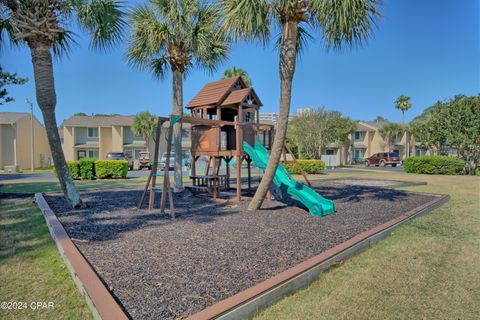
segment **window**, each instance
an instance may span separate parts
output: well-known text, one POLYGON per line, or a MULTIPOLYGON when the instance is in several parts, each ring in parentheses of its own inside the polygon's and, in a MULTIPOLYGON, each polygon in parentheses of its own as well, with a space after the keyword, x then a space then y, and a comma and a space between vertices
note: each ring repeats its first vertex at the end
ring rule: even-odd
POLYGON ((358 161, 363 158, 363 151, 360 149, 354 149, 353 151, 354 157, 354 161, 358 161))
POLYGON ((250 122, 251 116, 250 112, 246 112, 248 113, 245 113, 245 122, 250 122))
POLYGON ((99 151, 97 150, 88 150, 87 153, 89 158, 93 158, 98 159, 99 157, 99 151))
POLYGON ((363 140, 363 132, 359 131, 356 131, 354 137, 355 141, 359 141, 363 140))
POLYGON ((98 128, 88 128, 88 132, 87 134, 88 138, 98 138, 98 128))
POLYGON ((335 154, 333 149, 327 149, 325 153, 327 155, 334 155, 335 154))
POLYGON ((77 156, 78 160, 79 160, 86 157, 86 151, 82 150, 80 150, 77 152, 77 156))

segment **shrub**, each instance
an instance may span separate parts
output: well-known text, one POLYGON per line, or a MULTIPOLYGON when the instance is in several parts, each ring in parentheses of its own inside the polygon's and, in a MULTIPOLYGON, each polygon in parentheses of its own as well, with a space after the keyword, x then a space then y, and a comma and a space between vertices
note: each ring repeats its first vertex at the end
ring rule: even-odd
POLYGON ((128 171, 128 161, 124 160, 96 160, 95 163, 95 167, 96 177, 100 179, 111 178, 126 178, 128 171))
POLYGON ((94 158, 83 158, 78 161, 78 162, 80 170, 80 175, 82 179, 87 180, 93 180, 95 177, 95 164, 94 166, 96 159, 94 158))
MULTIPOLYGON (((78 162, 72 161, 67 161, 67 165, 72 179, 80 179, 80 171, 79 167, 78 162)), ((58 175, 56 171, 55 166, 52 166, 52 170, 56 178, 57 177, 58 179, 58 175)))
POLYGON ((480 176, 480 167, 477 167, 475 171, 475 175, 480 176))
POLYGON ((464 161, 460 159, 452 157, 446 156, 418 156, 414 157, 408 158, 403 162, 405 171, 409 173, 430 174, 453 175, 458 174, 462 174, 464 170, 464 161))
MULTIPOLYGON (((325 170, 325 165, 324 161, 320 160, 297 160, 300 166, 306 174, 318 174, 322 173, 323 170, 325 170)), ((294 162, 290 161, 289 162, 283 163, 284 167, 292 174, 301 174, 301 172, 298 167, 294 162)))

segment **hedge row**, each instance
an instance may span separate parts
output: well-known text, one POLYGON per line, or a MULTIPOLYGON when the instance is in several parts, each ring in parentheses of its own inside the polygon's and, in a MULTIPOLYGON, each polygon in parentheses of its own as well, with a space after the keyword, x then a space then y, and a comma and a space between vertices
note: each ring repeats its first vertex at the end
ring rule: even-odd
POLYGON ((96 177, 100 179, 109 178, 126 178, 128 171, 128 161, 124 160, 99 160, 95 162, 96 177))
POLYGON ((405 171, 409 173, 428 174, 451 175, 455 175, 464 173, 464 161, 460 159, 452 157, 446 156, 417 156, 405 159, 403 163, 405 171))
MULTIPOLYGON (((93 158, 83 158, 78 161, 67 161, 69 171, 72 178, 78 180, 80 179, 87 180, 113 178, 126 178, 128 171, 128 161, 124 160, 96 160, 93 158)), ((51 167, 56 177, 57 173, 55 167, 51 167)))
MULTIPOLYGON (((318 174, 322 173, 325 169, 325 165, 324 161, 320 160, 297 160, 298 163, 302 169, 306 174, 318 174)), ((292 174, 301 174, 301 172, 297 165, 294 162, 290 161, 289 162, 283 163, 284 167, 292 174)))

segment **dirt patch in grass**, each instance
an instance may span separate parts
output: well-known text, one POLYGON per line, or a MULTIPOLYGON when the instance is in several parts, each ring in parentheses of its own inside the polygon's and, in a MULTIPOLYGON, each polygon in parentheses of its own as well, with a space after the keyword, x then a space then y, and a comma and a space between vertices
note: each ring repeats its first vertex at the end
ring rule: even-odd
POLYGON ((297 200, 286 197, 284 202, 271 201, 265 204, 264 209, 254 212, 246 212, 247 201, 238 203, 191 197, 188 193, 174 195, 178 218, 173 222, 167 214, 135 208, 142 192, 121 190, 111 191, 82 192, 82 196, 89 207, 81 210, 70 210, 62 195, 47 195, 46 199, 72 239, 132 317, 136 319, 170 319, 185 317, 283 271, 307 259, 339 244, 366 230, 388 221, 433 199, 432 195, 418 194, 398 190, 360 185, 347 185, 338 181, 315 181, 315 189, 321 194, 335 201, 337 213, 320 218, 310 216, 297 200))

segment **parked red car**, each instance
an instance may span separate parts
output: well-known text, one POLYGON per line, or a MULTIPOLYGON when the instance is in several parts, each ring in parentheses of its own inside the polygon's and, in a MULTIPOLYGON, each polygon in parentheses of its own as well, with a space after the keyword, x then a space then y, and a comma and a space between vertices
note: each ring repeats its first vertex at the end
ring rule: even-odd
POLYGON ((365 160, 365 166, 368 166, 367 167, 371 165, 379 166, 383 167, 387 165, 391 165, 392 167, 396 167, 396 166, 401 164, 401 162, 400 158, 398 154, 394 152, 387 152, 383 153, 377 153, 373 155, 365 160))

